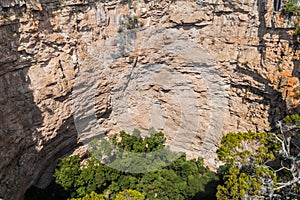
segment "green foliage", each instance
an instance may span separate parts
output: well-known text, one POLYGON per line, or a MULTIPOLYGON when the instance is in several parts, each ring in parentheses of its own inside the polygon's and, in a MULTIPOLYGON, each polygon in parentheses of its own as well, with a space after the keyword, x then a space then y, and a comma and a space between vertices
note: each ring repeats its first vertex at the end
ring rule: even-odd
POLYGON ((203 167, 203 159, 187 161, 184 155, 177 160, 169 166, 163 169, 145 174, 141 179, 140 184, 136 187, 140 190, 146 193, 146 198, 149 199, 183 199, 191 199, 199 193, 205 193, 205 186, 210 182, 218 180, 218 178, 215 173, 210 172, 207 168, 203 167))
POLYGON ((261 191, 264 180, 269 180, 276 181, 276 177, 272 171, 266 167, 261 166, 256 168, 255 167, 245 166, 245 168, 239 169, 236 165, 228 168, 223 177, 224 185, 218 185, 217 199, 224 200, 236 200, 243 199, 247 196, 251 195, 256 196, 262 196, 261 191))
POLYGON ((163 133, 161 132, 156 132, 154 133, 149 137, 144 138, 144 139, 140 137, 140 133, 135 131, 135 135, 130 135, 122 131, 120 133, 121 140, 117 142, 117 135, 114 135, 111 139, 112 143, 118 147, 126 151, 136 153, 141 153, 145 152, 145 153, 154 151, 159 150, 164 148, 164 143, 166 140, 163 133))
MULTIPOLYGON (((144 173, 128 173, 111 168, 101 163, 96 157, 101 158, 105 157, 108 160, 115 158, 114 151, 117 151, 109 145, 107 140, 101 141, 94 141, 90 144, 92 150, 88 159, 82 162, 78 156, 72 156, 61 159, 55 171, 56 183, 60 184, 69 194, 69 197, 78 198, 93 198, 97 193, 107 195, 109 199, 127 199, 125 196, 135 195, 134 199, 144 199, 173 200, 179 200, 192 199, 198 195, 205 198, 214 193, 218 180, 218 176, 203 166, 203 159, 186 161, 186 156, 182 154, 176 161, 165 167, 158 170, 144 173), (208 184, 210 184, 210 188, 206 189, 208 184), (104 148, 99 148, 102 144, 104 148)), ((121 132, 119 136, 114 136, 109 141, 119 148, 124 149, 129 152, 135 152, 142 153, 155 151, 164 149, 165 138, 163 133, 159 132, 153 132, 150 137, 144 138, 139 137, 139 132, 135 131, 133 135, 126 134, 125 132, 121 132)), ((129 163, 127 167, 131 168, 135 165, 146 165, 142 162, 133 163, 129 163)), ((162 155, 160 161, 165 164, 167 158, 162 155)))
POLYGON ((291 115, 284 118, 284 123, 278 122, 277 127, 279 130, 280 134, 246 132, 248 133, 230 133, 222 138, 221 145, 217 152, 219 159, 226 164, 221 167, 220 172, 223 176, 223 184, 218 186, 217 199, 223 200, 254 199, 299 199, 300 195, 300 187, 299 180, 300 169, 299 165, 300 155, 300 149, 298 145, 300 140, 299 133, 299 123, 300 119, 299 115, 291 115))
POLYGON ((300 34, 300 26, 299 22, 295 22, 295 30, 294 34, 295 36, 299 36, 300 34))
POLYGON ((284 118, 284 122, 287 124, 291 124, 300 125, 300 116, 297 114, 292 114, 294 115, 289 115, 284 118))
POLYGON ((299 10, 299 8, 294 1, 289 1, 289 2, 283 5, 282 9, 282 13, 289 16, 297 15, 299 10))
POLYGON ((115 135, 109 141, 104 139, 102 140, 95 140, 90 143, 90 148, 92 156, 104 161, 105 163, 109 163, 110 166, 125 171, 138 172, 155 170, 159 168, 163 167, 169 164, 169 162, 177 158, 178 154, 170 151, 167 147, 164 146, 165 138, 163 133, 157 132, 150 133, 150 137, 142 138, 141 139, 140 134, 137 130, 131 135, 127 134, 123 131, 121 131, 119 136, 115 135))
POLYGON ((81 160, 79 156, 78 155, 74 155, 76 156, 67 157, 63 159, 62 158, 58 164, 57 168, 55 171, 55 182, 60 185, 66 190, 72 192, 70 193, 74 193, 76 189, 76 182, 81 172, 80 167, 80 162, 81 160))
POLYGON ((97 188, 98 187, 103 185, 104 184, 103 179, 104 181, 104 175, 100 169, 94 166, 100 166, 100 162, 97 160, 93 158, 92 158, 88 160, 86 165, 80 170, 80 174, 77 177, 75 184, 76 190, 76 194, 77 192, 78 196, 83 196, 90 193, 91 192, 96 190, 97 188))
POLYGON ((93 191, 94 192, 92 192, 81 198, 72 198, 69 200, 106 200, 104 196, 105 195, 99 194, 98 194, 93 191))
POLYGON ((276 141, 272 133, 265 133, 248 132, 244 133, 229 133, 222 138, 221 145, 217 152, 219 159, 226 163, 222 170, 224 184, 218 186, 217 199, 224 200, 230 199, 234 200, 243 199, 247 196, 264 196, 261 192, 263 183, 268 182, 266 181, 276 182, 276 177, 272 170, 263 164, 270 160, 274 160, 277 152, 280 146, 276 141))
POLYGON ((220 160, 229 164, 233 165, 238 163, 247 164, 251 158, 256 164, 260 164, 266 160, 270 159, 274 159, 274 152, 279 148, 278 145, 274 144, 274 139, 271 133, 258 133, 249 131, 245 133, 229 133, 221 139, 221 147, 217 151, 218 156, 220 160), (257 149, 256 147, 252 152, 253 145, 257 145, 257 149))
POLYGON ((121 192, 117 195, 115 200, 144 200, 145 198, 145 196, 139 192, 135 190, 123 190, 125 191, 121 192))
MULTIPOLYGON (((204 167, 202 159, 192 160, 187 160, 183 153, 174 163, 167 163, 171 152, 164 146, 165 138, 162 132, 152 132, 149 137, 141 138, 139 131, 135 130, 131 136, 123 131, 107 140, 95 140, 90 143, 90 157, 83 162, 79 156, 72 156, 61 159, 55 171, 55 182, 60 185, 68 195, 61 198, 52 198, 56 200, 76 197, 71 200, 108 199, 112 200, 133 199, 181 200, 192 199, 210 199, 216 197, 221 200, 236 200, 248 198, 265 199, 270 197, 270 190, 281 197, 289 197, 293 198, 300 192, 298 182, 291 181, 297 172, 294 167, 300 158, 299 148, 292 149, 290 156, 283 152, 283 141, 300 141, 296 130, 287 128, 289 140, 284 139, 284 135, 269 133, 246 132, 242 133, 229 133, 222 138, 221 145, 217 152, 219 159, 225 163, 219 170, 222 177, 222 184, 216 187, 219 182, 218 176, 204 167), (146 168, 154 159, 163 164, 170 164, 161 169, 157 164, 158 170, 143 173, 127 173, 126 169, 146 168), (165 150, 166 155, 153 155, 136 160, 130 157, 130 153, 146 153, 165 150), (109 161, 123 167, 123 171, 119 171, 101 163, 109 161), (288 182, 292 183, 285 188, 275 189, 288 182), (118 149, 124 150, 128 153, 116 154, 118 149), (126 162, 119 162, 120 158, 126 162), (286 167, 281 170, 281 165, 286 167), (270 160, 273 164, 269 166, 270 160)), ((42 194, 41 190, 34 189, 30 191, 30 200, 39 199, 51 200, 47 196, 42 194)), ((300 121, 299 115, 291 115, 284 119, 284 123, 292 127, 300 121)), ((294 147, 296 143, 287 146, 294 147)))

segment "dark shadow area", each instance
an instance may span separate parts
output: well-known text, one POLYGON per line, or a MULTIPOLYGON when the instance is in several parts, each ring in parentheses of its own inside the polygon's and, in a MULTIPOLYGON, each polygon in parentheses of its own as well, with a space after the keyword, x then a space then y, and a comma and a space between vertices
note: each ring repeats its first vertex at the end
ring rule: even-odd
MULTIPOLYGON (((21 42, 25 43, 29 42, 30 33, 28 37, 21 37, 20 24, 28 22, 20 22, 22 15, 28 11, 25 4, 21 8, 17 5, 1 5, 2 9, 0 15, 4 16, 6 22, 0 26, 0 198, 6 200, 17 200, 22 198, 28 187, 36 183, 50 182, 53 170, 58 158, 66 154, 72 150, 77 146, 77 134, 72 117, 66 120, 58 130, 52 130, 58 132, 55 137, 47 139, 46 136, 41 134, 41 128, 44 122, 43 114, 37 105, 34 98, 33 92, 30 88, 31 82, 28 72, 34 60, 34 56, 25 50, 20 50, 21 42), (19 13, 16 19, 12 21, 9 16, 19 13)), ((32 11, 32 15, 36 20, 43 19, 38 17, 44 15, 47 17, 46 10, 40 11, 32 11)), ((44 25, 51 29, 51 25, 48 20, 48 24, 44 25)), ((43 28, 42 25, 39 29, 43 28)))
POLYGON ((30 83, 26 77, 27 69, 20 69, 13 72, 8 72, 4 75, 0 76, 0 83, 2 91, 0 92, 1 100, 0 123, 0 150, 1 148, 0 158, 1 162, 0 167, 0 197, 7 199, 18 199, 19 195, 16 193, 20 193, 23 187, 30 183, 33 173, 30 169, 32 162, 37 162, 36 157, 38 153, 35 149, 36 141, 33 140, 33 135, 37 133, 36 128, 42 124, 43 120, 40 109, 34 104, 32 92, 28 88, 29 83, 30 83))
POLYGON ((38 187, 33 186, 26 191, 25 196, 25 200, 66 200, 69 196, 69 194, 59 185, 52 181, 48 187, 44 189, 36 188, 38 187))
POLYGON ((264 16, 266 12, 266 0, 262 0, 264 1, 257 1, 258 10, 259 14, 259 21, 260 23, 258 32, 259 44, 258 51, 260 52, 261 56, 261 62, 263 62, 265 60, 266 56, 265 57, 266 52, 265 48, 266 46, 264 38, 264 36, 266 32, 267 26, 266 28, 265 16, 264 16))
MULTIPOLYGON (((297 77, 299 82, 300 82, 300 60, 293 60, 294 66, 292 73, 293 78, 294 77, 297 77)), ((298 106, 294 107, 291 111, 291 113, 300 113, 300 103, 298 106)), ((295 88, 297 90, 294 92, 299 92, 300 88, 299 86, 295 88)), ((298 97, 295 98, 300 98, 299 94, 298 96, 297 94, 298 97)))
MULTIPOLYGON (((244 89, 252 93, 263 97, 263 100, 259 102, 259 103, 270 106, 269 107, 268 116, 268 120, 270 123, 272 127, 280 120, 285 116, 287 115, 287 109, 285 100, 282 97, 282 93, 277 91, 272 87, 272 83, 257 72, 253 70, 249 69, 245 67, 237 66, 235 70, 236 73, 240 73, 251 77, 256 81, 264 86, 264 87, 261 88, 255 87, 249 84, 248 85, 244 84, 239 84, 231 83, 231 86, 235 88, 244 89)), ((244 98, 244 100, 250 103, 252 103, 252 99, 244 98)))
POLYGON ((73 117, 71 117, 65 121, 63 125, 59 128, 58 133, 59 137, 54 137, 53 140, 49 141, 44 150, 39 153, 39 159, 43 161, 43 158, 47 158, 41 166, 39 170, 40 173, 37 175, 36 184, 41 185, 48 186, 45 188, 38 188, 37 186, 33 185, 26 191, 25 196, 25 200, 65 200, 69 197, 69 193, 68 193, 59 185, 55 183, 53 174, 58 160, 60 158, 66 156, 76 148, 80 144, 77 144, 77 133, 75 128, 74 121, 73 117))
POLYGON ((296 61, 294 61, 294 68, 292 74, 294 76, 298 78, 300 82, 300 61, 298 60, 296 61))
POLYGON ((191 199, 193 200, 216 200, 217 187, 220 183, 219 181, 215 180, 214 181, 208 182, 205 187, 205 190, 204 191, 197 194, 191 199))
POLYGON ((275 11, 279 11, 281 8, 281 4, 282 4, 281 0, 274 0, 273 4, 273 8, 275 11))
POLYGON ((291 110, 291 113, 299 113, 300 111, 300 105, 299 105, 295 107, 291 110))
POLYGON ((41 161, 43 158, 47 158, 46 162, 41 169, 40 172, 37 177, 36 182, 38 185, 42 185, 44 186, 49 184, 53 178, 53 173, 57 163, 58 159, 62 157, 67 155, 80 145, 80 144, 77 143, 77 133, 75 125, 73 116, 71 116, 60 126, 57 132, 57 136, 55 137, 51 140, 44 144, 45 148, 39 153, 39 157, 41 161))
POLYGON ((297 77, 300 82, 300 61, 298 60, 294 60, 294 67, 292 72, 292 76, 297 77))
MULTIPOLYGON (((12 21, 8 18, 14 13, 7 7, 2 7, 2 16, 7 20, 0 28, 0 53, 1 51, 0 65, 0 138, 0 198, 7 199, 18 199, 23 194, 17 195, 26 188, 20 189, 30 183, 28 175, 31 177, 32 173, 27 174, 31 161, 27 160, 34 158, 37 152, 34 149, 35 143, 32 138, 33 134, 37 132, 36 128, 42 124, 43 118, 38 107, 35 105, 32 92, 29 88, 30 80, 27 75, 29 62, 22 60, 21 56, 26 56, 26 52, 18 50, 20 38, 20 25, 19 19, 12 21), (30 149, 32 151, 29 156, 30 149)), ((26 8, 21 7, 14 9, 14 12, 21 14, 26 8)))

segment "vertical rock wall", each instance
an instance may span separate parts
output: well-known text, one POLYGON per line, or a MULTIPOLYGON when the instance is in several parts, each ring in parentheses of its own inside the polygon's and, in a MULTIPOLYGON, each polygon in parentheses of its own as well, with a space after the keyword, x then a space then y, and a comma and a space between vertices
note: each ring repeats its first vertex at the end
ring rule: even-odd
MULTIPOLYGON (((86 125, 82 130, 90 130, 92 124, 98 124, 104 134, 114 133, 122 129, 130 131, 135 128, 145 130, 151 127, 165 131, 169 142, 180 150, 185 150, 189 157, 203 156, 208 166, 215 167, 215 153, 221 137, 229 131, 266 130, 289 111, 298 111, 299 68, 297 44, 293 37, 293 23, 273 11, 273 1, 239 0, 226 1, 218 0, 184 1, 144 1, 129 3, 122 1, 71 1, 41 0, 13 1, 0 1, 0 100, 1 104, 0 121, 0 197, 7 199, 22 199, 24 193, 29 186, 33 184, 43 187, 49 182, 55 162, 58 158, 76 148, 78 139, 73 116, 72 89, 78 82, 75 78, 92 69, 95 80, 96 100, 95 112, 97 117, 92 123, 86 125), (112 44, 120 50, 119 45, 126 47, 122 41, 138 44, 135 48, 119 53, 102 74, 102 65, 104 48, 112 44), (134 16, 144 26, 128 27, 128 18, 134 16), (176 47, 184 47, 187 43, 192 50, 177 51, 176 47), (192 134, 178 136, 176 140, 171 141, 176 133, 188 132, 192 134), (184 116, 188 125, 181 125, 179 116, 184 116), (191 99, 197 103, 188 104, 191 99), (130 123, 125 122, 130 115, 130 123), (157 114, 158 120, 152 119, 157 114), (192 120, 199 119, 199 123, 192 120)), ((84 107, 92 103, 83 97, 84 107)), ((94 135, 82 135, 87 138, 94 135)))

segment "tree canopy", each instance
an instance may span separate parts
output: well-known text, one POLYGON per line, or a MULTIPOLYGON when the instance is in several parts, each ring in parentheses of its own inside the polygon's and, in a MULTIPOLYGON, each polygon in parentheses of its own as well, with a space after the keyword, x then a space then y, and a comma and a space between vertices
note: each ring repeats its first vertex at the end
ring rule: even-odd
POLYGON ((274 200, 289 199, 293 200, 300 199, 300 133, 300 115, 291 115, 278 122, 274 132, 253 132, 229 133, 223 137, 217 153, 219 160, 223 162, 217 174, 203 166, 203 159, 187 160, 185 154, 172 153, 165 145, 166 138, 162 132, 151 132, 149 137, 144 138, 140 137, 140 133, 136 130, 131 135, 122 131, 119 135, 115 135, 108 139, 95 140, 90 143, 90 150, 87 154, 88 158, 75 155, 62 158, 59 162, 55 171, 55 181, 45 190, 40 190, 32 187, 27 193, 26 199, 35 200, 39 199, 48 200, 54 199, 89 200, 119 200, 126 199, 141 200, 145 199, 172 200, 205 199, 231 200, 248 199, 270 199, 274 200), (129 169, 137 170, 146 168, 154 161, 158 162, 156 169, 141 173, 132 173, 129 169), (132 159, 131 152, 143 155, 140 160, 132 159), (148 152, 162 151, 166 154, 148 154, 148 152), (128 153, 118 153, 124 149, 128 153), (120 168, 112 168, 113 163, 120 168), (171 162, 170 162, 170 158, 177 158, 171 162))
MULTIPOLYGON (((175 162, 169 163, 163 168, 159 167, 155 170, 142 173, 132 173, 112 168, 103 163, 108 161, 117 162, 116 155, 113 153, 114 149, 110 143, 129 152, 150 152, 166 148, 164 144, 166 139, 163 133, 159 132, 152 132, 149 137, 142 138, 136 130, 132 136, 122 131, 118 136, 114 136, 107 140, 96 140, 91 142, 90 147, 89 157, 84 159, 76 155, 66 157, 61 159, 58 164, 54 174, 56 183, 63 188, 69 198, 73 200, 106 199, 134 199, 138 200, 147 199, 170 200, 181 200, 192 199, 198 196, 202 197, 213 198, 215 194, 218 181, 218 175, 207 168, 203 166, 203 159, 191 160, 187 160, 185 154, 178 154, 175 162)), ((133 168, 137 165, 143 165, 146 163, 140 162, 129 162, 126 168, 133 168)), ((162 163, 167 162, 168 158, 161 154, 159 160, 162 163)), ((170 152, 170 156, 176 154, 170 152)), ((146 158, 152 160, 154 158, 146 158)))
POLYGON ((221 200, 234 199, 232 200, 245 199, 300 199, 300 149, 298 145, 300 140, 299 129, 300 116, 296 115, 292 115, 277 123, 277 133, 257 133, 253 132, 239 133, 230 133, 223 137, 220 147, 217 152, 219 159, 225 163, 219 172, 223 177, 223 184, 218 186, 217 198, 221 200))

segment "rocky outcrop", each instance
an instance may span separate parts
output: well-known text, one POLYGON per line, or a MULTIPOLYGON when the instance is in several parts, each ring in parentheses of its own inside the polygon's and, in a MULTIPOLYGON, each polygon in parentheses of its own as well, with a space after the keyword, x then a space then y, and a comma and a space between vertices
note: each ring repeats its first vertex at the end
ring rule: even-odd
POLYGON ((0 17, 0 99, 1 105, 0 122, 0 197, 7 199, 21 199, 27 188, 33 184, 43 187, 49 183, 51 172, 58 158, 75 149, 79 142, 85 142, 100 134, 111 134, 123 129, 129 132, 138 127, 144 135, 151 126, 166 133, 169 143, 175 150, 187 152, 189 158, 202 156, 209 167, 217 167, 215 152, 222 136, 229 131, 266 130, 289 111, 298 110, 298 61, 299 53, 293 41, 293 28, 269 25, 273 4, 255 0, 209 1, 81 1, 32 0, 28 1, 2 1, 0 17))

